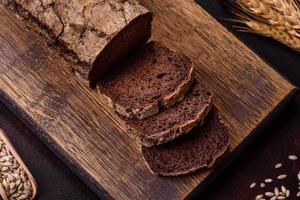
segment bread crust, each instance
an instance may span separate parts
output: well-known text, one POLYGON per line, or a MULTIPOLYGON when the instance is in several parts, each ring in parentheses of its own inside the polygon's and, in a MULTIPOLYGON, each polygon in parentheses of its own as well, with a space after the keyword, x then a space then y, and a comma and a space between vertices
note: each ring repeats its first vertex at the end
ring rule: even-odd
POLYGON ((142 109, 131 109, 129 110, 125 107, 115 102, 108 96, 103 93, 101 93, 101 89, 98 89, 98 93, 104 98, 110 107, 116 111, 116 112, 125 117, 130 118, 144 119, 153 115, 154 115, 159 112, 161 106, 167 108, 184 99, 184 98, 194 81, 194 65, 195 64, 191 63, 191 67, 188 74, 187 78, 179 85, 178 85, 174 91, 174 92, 167 94, 160 99, 153 103, 149 103, 145 105, 142 109))
POLYGON ((210 95, 208 99, 207 103, 196 115, 193 119, 189 120, 182 124, 178 125, 176 123, 176 127, 173 127, 178 131, 171 131, 174 129, 171 129, 157 133, 153 135, 147 136, 143 136, 139 135, 140 131, 133 128, 129 125, 125 123, 125 126, 128 134, 135 139, 144 146, 149 147, 166 143, 173 140, 178 137, 189 133, 193 128, 202 123, 204 119, 207 115, 211 109, 213 104, 212 105, 213 99, 213 95, 210 95))
POLYGON ((146 160, 144 158, 144 162, 150 172, 155 175, 160 176, 176 176, 183 175, 187 174, 194 173, 200 169, 205 168, 211 168, 217 159, 223 155, 225 153, 229 146, 229 140, 227 144, 222 151, 213 158, 212 162, 211 162, 207 165, 201 165, 195 166, 189 169, 174 172, 166 173, 161 173, 159 174, 153 171, 146 160))
POLYGON ((168 108, 172 106, 176 103, 183 100, 186 94, 191 87, 194 81, 194 64, 192 61, 191 65, 192 65, 190 70, 188 76, 187 80, 186 80, 179 85, 174 92, 164 96, 161 102, 163 106, 163 107, 168 108))
POLYGON ((85 1, 53 0, 47 1, 33 0, 29 1, 23 0, 2 0, 0 3, 7 7, 25 20, 28 27, 34 30, 44 37, 45 41, 53 47, 67 60, 73 64, 73 70, 81 75, 85 78, 90 80, 90 85, 94 86, 98 78, 104 73, 138 47, 144 44, 151 37, 151 27, 152 15, 150 11, 142 6, 135 0, 116 1, 112 0, 92 1, 85 1))
MULTIPOLYGON (((221 150, 212 158, 211 162, 203 164, 204 165, 199 164, 195 166, 188 168, 171 172, 168 172, 158 173, 152 170, 149 164, 143 155, 144 162, 147 167, 152 174, 160 176, 176 176, 188 174, 193 173, 203 168, 210 168, 214 165, 215 161, 219 158, 225 153, 229 146, 230 142, 229 135, 225 136, 228 137, 226 145, 225 144, 221 150)), ((226 130, 228 130, 221 116, 218 113, 218 116, 220 124, 226 128, 226 130)), ((139 148, 142 153, 142 145, 139 145, 139 148)))

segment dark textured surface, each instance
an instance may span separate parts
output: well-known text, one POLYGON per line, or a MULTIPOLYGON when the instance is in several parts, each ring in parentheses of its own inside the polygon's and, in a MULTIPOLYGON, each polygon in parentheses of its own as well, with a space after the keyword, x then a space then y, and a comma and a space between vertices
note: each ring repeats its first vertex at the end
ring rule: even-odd
MULTIPOLYGON (((270 175, 269 167, 273 164, 271 161, 276 160, 286 159, 286 155, 292 152, 299 151, 299 147, 300 125, 300 98, 298 97, 289 106, 284 112, 280 114, 270 127, 266 127, 255 143, 251 144, 243 154, 240 159, 235 161, 232 165, 232 169, 225 171, 224 175, 220 176, 215 185, 201 197, 204 199, 220 200, 224 199, 233 200, 240 200, 252 198, 254 191, 250 192, 248 188, 250 182, 257 178, 270 175), (266 161, 270 160, 271 165, 266 161), (277 148, 278 143, 281 148, 277 148)), ((59 199, 97 199, 95 195, 89 196, 90 190, 66 167, 31 133, 14 117, 1 104, 0 115, 1 122, 0 126, 5 129, 7 133, 35 177, 39 185, 39 190, 38 199, 59 199)), ((300 86, 300 55, 286 47, 270 39, 266 39, 260 36, 244 34, 238 34, 245 43, 274 66, 274 68, 281 72, 298 86, 300 86)), ((223 23, 220 19, 226 13, 217 0, 213 1, 198 1, 223 23)), ((299 170, 299 165, 292 168, 291 174, 299 170)), ((285 185, 293 185, 296 181, 292 179, 285 185)))

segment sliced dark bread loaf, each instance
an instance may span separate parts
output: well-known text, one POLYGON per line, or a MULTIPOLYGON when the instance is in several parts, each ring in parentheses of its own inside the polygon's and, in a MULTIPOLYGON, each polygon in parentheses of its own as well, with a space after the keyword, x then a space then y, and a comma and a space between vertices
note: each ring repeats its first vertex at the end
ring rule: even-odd
POLYGON ((217 158, 225 152, 229 144, 229 133, 218 113, 217 109, 213 107, 208 115, 205 119, 204 124, 192 130, 190 134, 180 137, 168 143, 159 146, 147 147, 142 146, 142 153, 147 165, 153 174, 167 176, 172 176, 190 173, 204 167, 211 167, 217 158))
POLYGON ((108 75, 99 82, 97 86, 99 92, 107 101, 110 106, 114 108, 117 113, 128 118, 143 119, 158 113, 160 106, 168 108, 184 98, 185 94, 190 87, 193 81, 193 64, 187 56, 177 53, 163 46, 157 42, 152 42, 147 43, 147 44, 131 57, 124 62, 108 75))
POLYGON ((93 87, 101 75, 139 47, 145 44, 151 35, 151 28, 152 14, 135 0, 38 0, 0 0, 0 3, 3 4, 25 19, 28 23, 29 27, 41 34, 51 45, 57 48, 64 57, 73 63, 74 70, 90 80, 93 87))
POLYGON ((145 146, 150 146, 162 144, 170 141, 184 134, 188 133, 196 126, 201 123, 210 110, 212 105, 212 92, 203 85, 199 83, 194 83, 192 87, 185 98, 171 107, 163 110, 157 114, 153 116, 140 120, 129 119, 124 117, 120 118, 125 122, 125 126, 127 130, 127 133, 137 139, 138 142, 145 146))

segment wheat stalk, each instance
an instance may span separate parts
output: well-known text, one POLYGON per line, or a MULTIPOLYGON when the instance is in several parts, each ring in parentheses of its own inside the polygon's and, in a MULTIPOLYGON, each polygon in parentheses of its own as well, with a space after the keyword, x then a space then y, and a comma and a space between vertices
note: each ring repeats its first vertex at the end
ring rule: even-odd
POLYGON ((271 37, 285 44, 298 51, 300 51, 300 11, 299 0, 231 0, 231 1, 236 9, 232 12, 239 17, 238 21, 248 26, 250 28, 241 28, 242 31, 254 32, 268 37, 271 37))

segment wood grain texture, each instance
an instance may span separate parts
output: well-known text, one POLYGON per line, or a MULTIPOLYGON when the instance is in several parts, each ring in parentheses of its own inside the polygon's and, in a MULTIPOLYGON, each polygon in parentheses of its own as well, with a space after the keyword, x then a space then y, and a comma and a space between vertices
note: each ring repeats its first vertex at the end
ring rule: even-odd
MULTIPOLYGON (((0 91, 3 101, 17 113, 21 113, 20 117, 75 171, 100 195, 108 198, 112 197, 118 199, 182 199, 187 195, 209 174, 211 170, 204 170, 198 173, 186 176, 167 178, 158 177, 151 174, 146 167, 134 141, 124 134, 121 124, 94 91, 89 90, 86 82, 77 78, 70 72, 71 66, 49 49, 43 41, 35 34, 25 29, 21 21, 4 9, 0 7, 0 91)), ((215 101, 222 113, 228 125, 231 135, 230 149, 235 149, 251 132, 294 88, 256 55, 217 22, 195 3, 190 0, 185 1, 177 0, 143 0, 144 5, 154 12, 154 24, 153 32, 154 38, 173 48, 185 53, 192 58, 196 66, 196 77, 211 87, 216 96, 215 101)))

